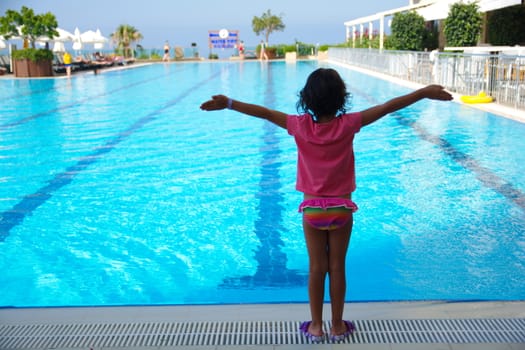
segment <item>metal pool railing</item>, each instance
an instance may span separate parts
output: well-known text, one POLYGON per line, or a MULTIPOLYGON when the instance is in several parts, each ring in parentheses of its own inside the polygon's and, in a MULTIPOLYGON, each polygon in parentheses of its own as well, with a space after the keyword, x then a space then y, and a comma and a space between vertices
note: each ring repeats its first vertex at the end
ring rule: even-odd
POLYGON ((501 54, 475 54, 440 52, 424 52, 342 48, 330 48, 328 52, 328 59, 334 61, 371 70, 398 78, 422 84, 436 83, 444 86, 450 91, 463 95, 475 95, 482 91, 494 98, 497 103, 518 109, 525 110, 525 56, 517 56, 501 54))

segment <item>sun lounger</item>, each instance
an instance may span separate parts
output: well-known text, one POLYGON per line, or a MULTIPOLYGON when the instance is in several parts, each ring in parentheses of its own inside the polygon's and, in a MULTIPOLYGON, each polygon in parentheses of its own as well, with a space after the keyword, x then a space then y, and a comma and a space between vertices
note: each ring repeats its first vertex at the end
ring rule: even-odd
POLYGON ((0 58, 0 68, 3 68, 4 73, 10 72, 11 70, 11 64, 9 56, 5 55, 1 55, 0 58))

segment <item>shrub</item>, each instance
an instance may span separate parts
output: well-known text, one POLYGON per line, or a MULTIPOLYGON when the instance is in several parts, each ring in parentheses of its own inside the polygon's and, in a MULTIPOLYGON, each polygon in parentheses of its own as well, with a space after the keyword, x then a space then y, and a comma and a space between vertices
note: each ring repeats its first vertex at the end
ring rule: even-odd
POLYGON ((423 42, 427 31, 424 18, 415 12, 407 12, 403 13, 396 13, 392 19, 390 43, 395 50, 409 50, 422 51, 423 47, 423 42))
POLYGON ((158 52, 154 51, 152 51, 149 58, 152 59, 156 59, 154 60, 161 59, 162 57, 158 52))
POLYGON ((284 45, 283 44, 282 49, 284 53, 296 52, 297 50, 297 49, 296 45, 284 45))
POLYGON ((53 51, 46 49, 42 49, 28 48, 26 49, 13 51, 12 55, 13 59, 17 60, 28 59, 34 62, 45 60, 53 60, 53 51))
POLYGON ((453 4, 450 9, 448 16, 445 21, 444 29, 444 33, 446 40, 448 46, 455 46, 459 47, 464 46, 473 46, 477 44, 481 32, 482 24, 482 15, 479 11, 478 4, 474 2, 468 4, 459 2, 453 4))

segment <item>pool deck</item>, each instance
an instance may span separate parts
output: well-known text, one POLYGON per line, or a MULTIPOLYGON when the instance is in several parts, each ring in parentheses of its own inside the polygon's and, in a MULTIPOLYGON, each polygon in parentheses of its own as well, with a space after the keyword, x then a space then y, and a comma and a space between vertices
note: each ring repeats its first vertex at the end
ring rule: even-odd
MULTIPOLYGON (((12 349, 135 349, 140 350, 163 349, 217 349, 262 349, 266 350, 309 349, 399 350, 403 349, 440 350, 525 350, 525 302, 460 302, 426 301, 424 302, 382 302, 348 303, 345 309, 345 318, 352 320, 359 326, 356 334, 366 332, 359 325, 387 323, 391 320, 403 323, 413 320, 417 323, 426 321, 467 322, 478 321, 482 323, 492 320, 515 320, 518 324, 518 342, 494 341, 482 339, 472 341, 426 342, 403 340, 392 342, 378 340, 372 336, 367 341, 335 343, 328 340, 318 344, 313 344, 303 338, 297 331, 296 327, 301 321, 310 319, 308 304, 255 304, 196 306, 146 306, 51 308, 10 308, 0 309, 0 346, 3 350, 12 349), (176 332, 166 324, 177 324, 180 329, 194 327, 192 331, 186 331, 186 336, 191 333, 192 338, 210 336, 211 324, 230 324, 224 330, 238 323, 262 325, 266 322, 279 323, 290 322, 289 333, 298 334, 285 336, 291 339, 295 336, 304 343, 300 344, 272 340, 259 344, 248 344, 241 342, 225 345, 220 342, 209 341, 204 345, 187 341, 183 344, 168 344, 150 339, 152 325, 158 325, 160 332, 156 337, 162 337, 163 333, 176 332), (74 334, 77 338, 91 338, 94 346, 61 346, 59 338, 72 337, 72 333, 66 336, 62 328, 67 326, 69 330, 79 324, 90 331, 84 335, 74 334), (126 334, 127 338, 134 337, 138 339, 124 345, 120 344, 96 346, 95 336, 104 333, 104 337, 122 337, 122 329, 132 325, 141 332, 133 331, 126 334), (41 347, 32 339, 45 338, 47 342, 52 337, 59 339, 51 346, 45 342, 41 347), (111 324, 121 335, 111 335, 101 328, 111 324), (31 346, 9 346, 9 339, 20 338, 20 342, 31 346), (32 327, 37 327, 31 334, 26 334, 32 327)), ((234 335, 241 333, 245 336, 261 336, 260 332, 249 327, 241 328, 234 335)), ((326 321, 331 317, 328 303, 324 309, 326 321)), ((329 325, 325 322, 325 332, 329 325)))

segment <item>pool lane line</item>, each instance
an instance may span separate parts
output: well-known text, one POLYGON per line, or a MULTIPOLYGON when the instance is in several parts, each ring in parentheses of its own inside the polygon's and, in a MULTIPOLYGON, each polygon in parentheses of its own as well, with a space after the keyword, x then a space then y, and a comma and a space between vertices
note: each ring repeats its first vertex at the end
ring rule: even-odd
MULTIPOLYGON (((284 199, 281 178, 279 171, 282 165, 280 158, 282 151, 280 147, 280 140, 277 134, 283 130, 271 122, 263 121, 263 127, 262 144, 259 149, 262 157, 260 161, 260 173, 259 188, 255 196, 258 202, 256 219, 254 223, 254 232, 260 243, 254 251, 254 256, 257 266, 253 275, 246 275, 238 277, 225 277, 219 287, 227 289, 235 289, 244 288, 251 289, 255 287, 293 287, 307 285, 308 273, 304 271, 287 268, 287 254, 283 252, 284 242, 280 233, 286 230, 283 224, 284 199)), ((266 87, 264 91, 264 105, 270 108, 276 105, 276 96, 272 69, 268 65, 267 70, 267 80, 263 83, 266 87)))
POLYGON ((489 169, 479 164, 477 160, 469 155, 456 149, 450 142, 438 136, 428 133, 418 122, 403 120, 407 118, 396 115, 395 117, 400 124, 411 126, 422 139, 438 146, 441 150, 464 168, 475 174, 477 179, 486 187, 490 188, 503 196, 518 206, 525 211, 525 194, 520 190, 494 173, 489 169))
MULTIPOLYGON (((439 147, 443 153, 447 155, 453 160, 465 169, 476 175, 476 177, 484 186, 493 190, 503 196, 508 200, 512 202, 525 211, 525 193, 516 187, 511 183, 498 176, 489 169, 481 165, 477 160, 466 153, 459 150, 452 144, 448 141, 440 136, 431 134, 422 127, 420 123, 415 120, 406 117, 398 112, 390 113, 400 125, 411 127, 420 138, 439 147)), ((357 91, 357 94, 372 104, 378 104, 379 102, 369 95, 358 89, 356 89, 351 92, 357 91)))
POLYGON ((58 190, 72 182, 75 176, 97 161, 104 155, 112 151, 115 147, 134 133, 150 122, 156 119, 160 113, 175 105, 200 87, 208 83, 222 73, 218 71, 184 91, 174 99, 168 102, 160 108, 139 119, 129 127, 101 146, 94 149, 92 153, 83 157, 75 164, 67 168, 62 172, 57 174, 47 185, 42 187, 35 192, 26 196, 19 202, 10 209, 5 211, 0 214, 0 242, 4 242, 12 228, 22 223, 25 217, 32 214, 34 210, 46 202, 58 190))
POLYGON ((13 127, 21 125, 25 123, 39 118, 45 116, 77 106, 81 105, 86 102, 91 100, 109 95, 124 90, 157 80, 166 78, 166 74, 129 84, 120 87, 113 90, 107 91, 78 100, 69 104, 64 105, 56 108, 38 113, 15 121, 0 125, 0 131, 13 127))

